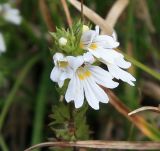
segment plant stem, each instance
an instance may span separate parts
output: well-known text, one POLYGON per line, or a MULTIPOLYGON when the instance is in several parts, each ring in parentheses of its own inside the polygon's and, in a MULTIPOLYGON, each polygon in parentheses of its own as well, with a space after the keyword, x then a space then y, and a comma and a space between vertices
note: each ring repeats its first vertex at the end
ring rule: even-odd
POLYGON ((83 0, 81 0, 81 18, 82 24, 84 22, 84 18, 83 9, 83 0))
POLYGON ((40 59, 40 55, 37 55, 35 56, 28 61, 28 62, 22 70, 17 79, 13 87, 8 96, 6 100, 3 108, 0 115, 0 130, 2 129, 5 118, 8 112, 9 108, 13 102, 14 99, 16 95, 16 93, 20 87, 23 81, 27 74, 30 70, 33 65, 40 59))

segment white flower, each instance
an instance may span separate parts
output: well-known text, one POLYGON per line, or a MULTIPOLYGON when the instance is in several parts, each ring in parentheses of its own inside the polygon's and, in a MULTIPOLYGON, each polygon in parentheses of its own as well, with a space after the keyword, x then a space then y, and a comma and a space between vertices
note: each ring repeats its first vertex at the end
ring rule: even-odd
POLYGON ((14 24, 19 25, 20 24, 22 19, 20 15, 20 13, 18 9, 12 8, 11 7, 9 3, 4 4, 0 5, 0 12, 5 20, 14 24))
MULTIPOLYGON (((108 73, 108 72, 101 68, 97 66, 95 66, 88 64, 83 64, 83 66, 79 66, 73 73, 73 75, 69 83, 65 96, 66 101, 69 102, 74 101, 75 105, 76 108, 80 108, 83 104, 84 100, 84 96, 85 97, 88 103, 93 109, 98 110, 99 108, 99 102, 106 103, 108 103, 109 99, 107 95, 104 91, 99 85, 109 88, 114 88, 118 86, 118 83, 111 80, 114 78, 108 73)), ((82 62, 84 61, 84 58, 80 58, 83 59, 82 62)), ((89 59, 90 58, 91 56, 87 58, 89 59)), ((79 59, 78 63, 80 61, 79 59)))
POLYGON ((107 95, 104 91, 99 85, 109 88, 114 88, 118 86, 118 83, 113 81, 113 78, 110 73, 101 68, 100 67, 91 65, 90 63, 93 63, 95 60, 93 56, 89 53, 86 53, 82 56, 76 56, 78 57, 70 56, 66 56, 66 58, 63 54, 59 53, 56 53, 53 57, 55 65, 55 66, 52 71, 50 77, 53 81, 58 83, 60 87, 62 87, 65 79, 70 79, 67 90, 65 96, 65 98, 67 102, 74 101, 75 105, 76 108, 80 108, 83 104, 85 98, 90 106, 94 109, 99 109, 99 102, 106 103, 108 103, 109 99, 107 95))
POLYGON ((59 40, 59 44, 62 46, 65 46, 67 43, 67 39, 63 37, 62 36, 59 40))
POLYGON ((131 85, 134 86, 133 80, 134 81, 136 81, 136 79, 129 73, 121 69, 126 69, 130 67, 131 65, 131 63, 124 60, 124 56, 120 53, 114 50, 116 48, 119 46, 119 42, 117 42, 114 35, 113 36, 103 35, 99 35, 99 28, 100 27, 96 26, 96 30, 90 30, 82 34, 80 46, 84 49, 87 50, 99 60, 107 65, 109 71, 115 78, 120 79, 125 82, 126 82, 131 85))
POLYGON ((6 51, 6 48, 4 40, 2 33, 0 33, 0 55, 1 53, 6 51))

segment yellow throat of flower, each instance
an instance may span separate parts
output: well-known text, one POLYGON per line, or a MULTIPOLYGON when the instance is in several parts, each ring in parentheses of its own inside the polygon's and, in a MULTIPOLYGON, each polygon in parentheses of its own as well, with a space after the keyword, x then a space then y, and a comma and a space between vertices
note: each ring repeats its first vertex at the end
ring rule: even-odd
POLYGON ((88 70, 82 67, 80 67, 77 71, 78 76, 80 80, 84 80, 89 77, 91 76, 91 72, 88 70))
POLYGON ((89 48, 93 50, 97 49, 97 44, 96 43, 92 43, 89 48))
POLYGON ((58 61, 58 66, 61 68, 65 68, 70 64, 66 61, 58 61))

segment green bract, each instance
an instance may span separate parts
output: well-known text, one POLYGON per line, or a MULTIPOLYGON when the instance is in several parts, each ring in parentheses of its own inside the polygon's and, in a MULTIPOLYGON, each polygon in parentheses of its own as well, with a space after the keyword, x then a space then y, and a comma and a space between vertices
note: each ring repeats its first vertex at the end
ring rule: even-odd
POLYGON ((53 120, 49 125, 54 132, 56 136, 56 138, 60 140, 62 139, 67 141, 84 140, 88 139, 89 137, 89 127, 86 122, 86 118, 85 115, 88 108, 88 105, 86 104, 80 109, 74 109, 73 104, 70 105, 62 103, 59 104, 59 105, 52 108, 52 112, 53 112, 50 116, 51 119, 53 120))
POLYGON ((76 22, 78 23, 73 24, 73 25, 70 29, 69 27, 66 31, 64 28, 56 28, 56 32, 50 32, 51 35, 54 39, 54 48, 55 46, 54 50, 52 47, 53 52, 61 52, 67 55, 71 55, 75 56, 83 54, 83 50, 80 47, 80 41, 82 33, 82 29, 83 25, 81 22, 81 21, 76 22), (59 43, 59 39, 62 38, 62 37, 66 39, 67 39, 67 41, 66 45, 60 45, 59 43))

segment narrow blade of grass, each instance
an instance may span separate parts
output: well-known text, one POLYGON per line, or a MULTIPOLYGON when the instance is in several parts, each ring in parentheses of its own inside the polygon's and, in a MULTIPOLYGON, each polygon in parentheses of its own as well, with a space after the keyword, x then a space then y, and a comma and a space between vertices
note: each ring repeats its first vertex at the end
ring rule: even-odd
POLYGON ((39 85, 39 90, 37 96, 36 104, 35 109, 35 116, 33 122, 34 120, 33 126, 32 143, 33 144, 40 143, 40 142, 42 138, 43 129, 45 113, 46 103, 47 92, 49 83, 49 73, 50 71, 47 64, 46 63, 45 68, 42 75, 40 84, 39 85))

